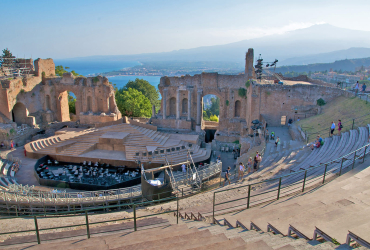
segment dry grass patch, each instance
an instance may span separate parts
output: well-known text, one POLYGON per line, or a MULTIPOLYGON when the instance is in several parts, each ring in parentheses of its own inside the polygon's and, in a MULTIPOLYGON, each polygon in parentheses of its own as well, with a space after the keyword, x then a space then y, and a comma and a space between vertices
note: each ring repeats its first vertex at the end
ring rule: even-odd
MULTIPOLYGON (((335 135, 337 133, 337 128, 338 119, 342 119, 343 128, 342 132, 352 129, 353 118, 355 118, 354 128, 365 126, 370 122, 370 103, 365 101, 355 97, 351 98, 339 97, 328 103, 322 107, 322 113, 318 115, 304 119, 295 123, 299 126, 305 131, 309 134, 317 134, 318 131, 323 138, 330 136, 329 135, 331 123, 333 120, 336 125, 335 135)), ((316 137, 313 135, 308 139, 311 141, 316 137)))

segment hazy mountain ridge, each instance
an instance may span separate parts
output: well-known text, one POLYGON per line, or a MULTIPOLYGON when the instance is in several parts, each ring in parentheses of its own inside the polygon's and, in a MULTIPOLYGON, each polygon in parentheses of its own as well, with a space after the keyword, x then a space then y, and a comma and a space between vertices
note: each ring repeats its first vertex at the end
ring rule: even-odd
MULTIPOLYGON (((243 63, 245 59, 245 54, 248 48, 254 48, 256 58, 260 53, 265 61, 273 61, 275 58, 279 60, 279 65, 287 65, 287 63, 301 64, 300 61, 309 63, 313 61, 314 56, 325 57, 325 55, 319 55, 325 53, 333 53, 351 48, 370 48, 370 31, 365 31, 353 30, 336 27, 328 24, 321 24, 312 26, 308 28, 293 31, 282 34, 265 36, 260 38, 250 39, 223 45, 207 46, 190 49, 184 49, 168 52, 131 55, 98 56, 94 56, 79 58, 75 58, 75 60, 116 60, 139 61, 186 61, 190 62, 199 61, 223 61, 239 63, 243 63)), ((353 51, 357 58, 358 52, 353 51)), ((353 58, 350 54, 349 58, 353 58)))
POLYGON ((366 57, 368 58, 350 59, 340 60, 330 63, 318 63, 306 65, 296 65, 277 67, 275 72, 284 74, 284 73, 293 71, 296 72, 304 72, 308 73, 309 71, 313 72, 318 71, 325 71, 325 70, 329 71, 330 69, 335 70, 350 71, 354 72, 358 67, 365 66, 370 66, 370 57, 366 57))

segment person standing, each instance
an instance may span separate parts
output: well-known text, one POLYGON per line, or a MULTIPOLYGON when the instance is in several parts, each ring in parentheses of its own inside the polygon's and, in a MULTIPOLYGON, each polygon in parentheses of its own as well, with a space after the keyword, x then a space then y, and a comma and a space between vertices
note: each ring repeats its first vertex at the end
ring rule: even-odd
POLYGON ((280 138, 278 137, 277 137, 275 144, 277 148, 278 144, 280 144, 280 138))
POLYGON ((332 121, 331 130, 331 135, 332 137, 336 126, 335 125, 334 121, 332 121))
POLYGON ((13 140, 11 140, 10 147, 11 150, 15 149, 14 148, 14 144, 13 140))
POLYGON ((258 165, 258 156, 257 154, 254 158, 253 169, 253 173, 257 171, 258 165))
POLYGON ((366 87, 365 83, 363 83, 362 88, 362 92, 365 93, 366 87))
POLYGON ((187 174, 186 173, 186 168, 185 164, 181 164, 183 165, 181 166, 183 175, 187 174))
POLYGON ((267 128, 265 132, 266 141, 269 141, 269 132, 267 128))
POLYGON ((243 166, 242 162, 239 163, 239 168, 238 179, 239 181, 239 177, 241 181, 243 178, 244 173, 245 169, 244 164, 243 166))
POLYGON ((225 180, 224 185, 225 187, 227 180, 230 186, 230 183, 231 185, 229 176, 230 174, 230 168, 231 170, 230 166, 229 166, 226 171, 225 174, 225 180))
POLYGON ((249 174, 250 173, 252 168, 252 157, 249 157, 247 164, 247 168, 249 174))
POLYGON ((340 136, 341 135, 341 131, 343 127, 341 121, 342 120, 338 120, 338 135, 340 136))
POLYGON ((355 96, 357 96, 359 89, 359 82, 357 81, 354 88, 355 90, 355 96))

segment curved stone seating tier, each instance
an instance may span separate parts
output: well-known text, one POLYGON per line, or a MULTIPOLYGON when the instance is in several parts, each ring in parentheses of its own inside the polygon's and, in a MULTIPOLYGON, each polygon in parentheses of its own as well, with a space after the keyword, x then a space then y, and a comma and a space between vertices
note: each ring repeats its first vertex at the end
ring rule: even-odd
POLYGON ((299 237, 306 237, 312 240, 316 226, 329 238, 325 240, 335 239, 342 244, 346 243, 348 231, 350 231, 370 243, 370 236, 369 231, 370 225, 369 220, 370 218, 367 193, 369 192, 369 186, 368 182, 370 175, 370 169, 366 166, 361 166, 362 171, 355 169, 325 185, 319 189, 306 193, 297 195, 292 197, 282 198, 278 201, 270 203, 265 206, 256 207, 252 208, 232 214, 216 216, 220 223, 226 221, 234 228, 238 224, 249 229, 252 222, 265 232, 269 230, 267 226, 271 225, 276 229, 275 233, 289 234, 289 229, 296 229, 300 233, 299 237))
MULTIPOLYGON (((14 215, 15 211, 25 214, 37 214, 47 212, 72 211, 87 208, 93 208, 112 205, 122 204, 136 200, 138 201, 142 201, 141 190, 141 185, 136 185, 134 186, 125 188, 96 191, 68 192, 68 193, 60 189, 57 193, 51 192, 44 192, 32 190, 28 192, 14 192, 4 191, 8 189, 0 190, 0 214, 5 214, 14 215)), ((198 172, 203 181, 213 176, 218 173, 216 170, 222 168, 222 165, 216 163, 214 164, 206 165, 198 172)), ((3 181, 5 186, 12 184, 18 185, 16 182, 8 178, 0 178, 0 185, 3 181)), ((181 182, 183 179, 183 175, 176 171, 174 171, 175 182, 181 182)))
MULTIPOLYGON (((218 249, 229 250, 233 250, 256 249, 263 250, 284 249, 288 250, 293 249, 310 249, 311 245, 305 241, 295 239, 271 234, 239 229, 229 230, 225 227, 220 226, 198 221, 188 221, 183 225, 170 224, 168 220, 160 217, 150 217, 148 218, 138 219, 136 224, 139 231, 134 231, 134 222, 132 221, 107 225, 101 225, 97 227, 90 227, 90 233, 94 235, 91 239, 86 239, 86 229, 79 228, 72 231, 57 232, 44 234, 40 234, 41 246, 34 243, 20 246, 15 244, 21 244, 27 242, 34 242, 35 235, 19 236, 15 236, 0 243, 0 246, 14 245, 13 249, 56 249, 54 250, 81 249, 99 250, 104 249, 120 249, 124 250, 145 249, 157 250, 168 249, 187 250, 185 249, 200 250, 218 249), (66 240, 55 242, 52 240, 66 238, 66 240), (74 239, 76 236, 84 237, 74 239), (102 234, 106 232, 111 232, 108 234, 102 234)), ((327 243, 322 243, 323 248, 314 248, 317 249, 331 249, 333 244, 327 243)))

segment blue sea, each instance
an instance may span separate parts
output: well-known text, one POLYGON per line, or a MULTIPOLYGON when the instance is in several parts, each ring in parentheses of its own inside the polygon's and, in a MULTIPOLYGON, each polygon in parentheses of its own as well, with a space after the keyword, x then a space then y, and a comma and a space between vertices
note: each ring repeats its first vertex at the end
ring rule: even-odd
MULTIPOLYGON (((93 74, 108 72, 125 68, 133 67, 141 64, 136 61, 91 61, 68 59, 59 59, 54 60, 56 66, 61 65, 65 68, 65 67, 69 67, 68 71, 74 70, 77 73, 86 76, 93 74)), ((157 88, 160 80, 160 76, 118 76, 114 77, 109 77, 109 81, 116 85, 117 88, 122 88, 129 80, 133 81, 137 78, 146 80, 151 84, 157 88)))

